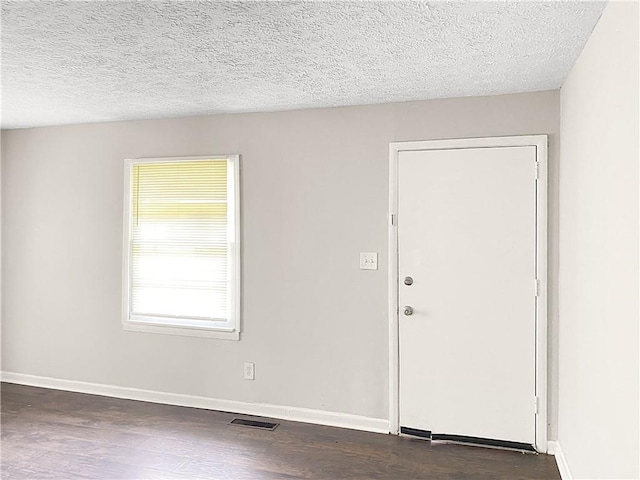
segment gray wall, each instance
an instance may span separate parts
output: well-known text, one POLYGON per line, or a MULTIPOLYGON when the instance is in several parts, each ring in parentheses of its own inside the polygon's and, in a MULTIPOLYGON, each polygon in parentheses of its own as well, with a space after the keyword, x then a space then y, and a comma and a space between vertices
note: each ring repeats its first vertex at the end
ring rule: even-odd
POLYGON ((82 125, 7 131, 2 132, 3 309, 2 338, 2 367, 4 371, 210 397, 343 412, 378 418, 388 417, 387 232, 388 148, 391 141, 550 133, 550 420, 555 419, 557 392, 557 282, 559 93, 553 92, 427 101, 371 106, 82 125), (120 326, 122 231, 123 158, 133 157, 204 155, 236 152, 242 156, 243 264, 243 336, 239 342, 232 341, 126 332, 120 326), (358 270, 359 251, 379 251, 379 271, 358 270), (242 362, 256 362, 256 381, 242 380, 242 362))
POLYGON ((560 392, 558 440, 574 478, 639 478, 638 408, 639 404, 638 257, 639 234, 638 223, 639 100, 638 81, 638 3, 610 2, 561 91, 560 246, 560 392))

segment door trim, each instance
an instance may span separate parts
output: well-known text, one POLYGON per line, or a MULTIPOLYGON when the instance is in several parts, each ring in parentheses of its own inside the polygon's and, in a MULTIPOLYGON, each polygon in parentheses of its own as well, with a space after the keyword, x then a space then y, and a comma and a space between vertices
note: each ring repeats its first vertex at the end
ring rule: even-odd
MULTIPOLYGON (((391 434, 400 434, 399 413, 399 364, 398 265, 397 213, 398 191, 398 153, 406 151, 482 148, 529 146, 536 147, 537 174, 536 191, 536 273, 539 284, 538 295, 536 299, 536 401, 532 401, 532 411, 536 411, 535 440, 535 449, 541 453, 547 453, 547 229, 547 171, 548 139, 547 135, 515 136, 399 142, 390 143, 389 154, 389 201, 388 256, 389 260, 388 279, 389 362, 389 428, 391 434)), ((532 171, 532 181, 535 177, 536 173, 532 171)))

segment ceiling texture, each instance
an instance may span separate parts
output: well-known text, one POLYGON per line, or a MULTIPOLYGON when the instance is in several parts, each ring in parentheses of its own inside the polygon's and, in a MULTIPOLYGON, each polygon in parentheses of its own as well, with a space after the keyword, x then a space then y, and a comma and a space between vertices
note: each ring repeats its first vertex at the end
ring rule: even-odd
POLYGON ((601 2, 558 1, 554 2, 503 1, 499 2, 332 1, 62 1, 1 0, 2 129, 121 120, 283 110, 559 89, 582 49, 606 4, 601 2))

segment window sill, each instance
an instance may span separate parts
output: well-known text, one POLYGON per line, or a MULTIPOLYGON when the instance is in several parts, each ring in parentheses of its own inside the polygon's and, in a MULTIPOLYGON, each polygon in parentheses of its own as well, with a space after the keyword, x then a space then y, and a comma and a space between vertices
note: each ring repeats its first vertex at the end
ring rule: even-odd
POLYGON ((161 325, 142 322, 137 322, 125 321, 123 324, 123 330, 128 331, 162 334, 196 337, 213 338, 231 340, 240 340, 240 333, 235 330, 226 330, 206 328, 187 327, 174 325, 161 325))

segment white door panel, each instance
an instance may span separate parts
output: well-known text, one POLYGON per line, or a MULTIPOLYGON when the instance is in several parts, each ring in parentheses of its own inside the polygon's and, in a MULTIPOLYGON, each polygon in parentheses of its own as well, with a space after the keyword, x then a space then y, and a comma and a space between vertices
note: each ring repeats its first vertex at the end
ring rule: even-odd
POLYGON ((536 231, 535 146, 412 151, 400 152, 398 162, 398 232, 400 368, 400 425, 436 433, 476 437, 531 444, 535 444, 535 313, 536 231), (410 317, 403 314, 403 306, 411 306, 414 311, 410 317), (403 282, 406 276, 412 277, 414 283, 407 287, 403 282))

